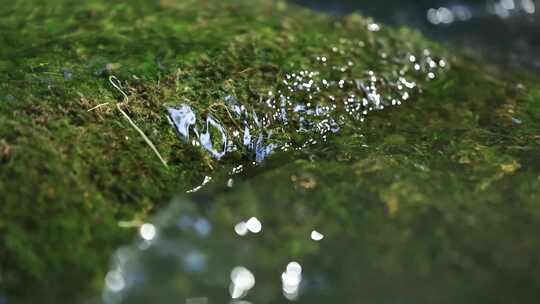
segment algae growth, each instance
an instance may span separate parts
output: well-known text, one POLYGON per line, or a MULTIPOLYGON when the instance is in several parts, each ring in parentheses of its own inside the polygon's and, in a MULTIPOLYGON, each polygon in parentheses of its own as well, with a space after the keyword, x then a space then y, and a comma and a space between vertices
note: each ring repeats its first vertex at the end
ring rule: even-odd
MULTIPOLYGON (((350 120, 338 135, 302 150, 275 153, 264 166, 243 172, 243 179, 256 178, 229 193, 220 188, 220 177, 199 195, 216 198, 223 217, 239 211, 232 203, 239 202, 249 211, 259 205, 281 230, 289 231, 299 228, 287 221, 279 222, 280 208, 268 208, 273 202, 318 210, 312 219, 351 232, 363 230, 362 242, 374 249, 365 258, 372 260, 394 244, 398 249, 394 255, 383 256, 386 273, 398 274, 404 285, 407 272, 396 265, 414 259, 411 266, 429 282, 444 265, 453 265, 455 273, 445 282, 458 290, 468 269, 481 269, 472 277, 487 282, 483 286, 499 291, 478 301, 530 303, 540 287, 540 277, 531 270, 540 265, 540 243, 536 235, 540 224, 540 90, 537 77, 500 69, 427 40, 413 30, 384 27, 375 32, 374 22, 361 16, 333 17, 313 13, 281 2, 251 1, 133 1, 127 2, 54 0, 9 3, 0 7, 0 211, 0 302, 71 302, 92 296, 102 287, 110 256, 118 245, 128 243, 136 228, 173 197, 201 183, 205 176, 221 175, 239 164, 250 164, 254 159, 240 150, 218 161, 203 150, 179 140, 167 117, 167 108, 187 104, 201 115, 217 116, 229 131, 235 127, 223 105, 229 96, 252 108, 288 74, 313 69, 318 56, 332 58, 333 50, 354 45, 354 53, 336 57, 346 66, 349 56, 355 59, 350 75, 362 75, 370 69, 382 79, 396 79, 396 66, 382 63, 413 54, 423 54, 426 49, 446 60, 449 69, 432 79, 418 78, 419 86, 406 104, 371 113, 365 121, 350 120), (129 100, 122 108, 157 148, 167 162, 167 169, 114 105, 124 98, 108 81, 112 74, 120 80, 129 100)), ((292 241, 278 249, 293 255, 312 248, 292 241)), ((302 135, 282 131, 276 141, 303 142, 302 135)), ((419 301, 433 300, 439 288, 428 294, 416 289, 419 301)), ((309 96, 298 94, 295 101, 307 103, 309 96)))

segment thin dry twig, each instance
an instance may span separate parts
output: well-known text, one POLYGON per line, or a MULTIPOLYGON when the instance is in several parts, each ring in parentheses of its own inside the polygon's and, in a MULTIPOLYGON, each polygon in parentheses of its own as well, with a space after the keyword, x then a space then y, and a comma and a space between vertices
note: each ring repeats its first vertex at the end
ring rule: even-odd
MULTIPOLYGON (((133 121, 129 116, 120 106, 128 103, 129 99, 126 93, 122 90, 120 82, 115 76, 110 76, 109 81, 113 87, 114 87, 122 94, 124 98, 124 102, 116 104, 116 107, 124 117, 130 124, 142 137, 148 145, 153 151, 160 160, 165 167, 168 168, 167 162, 165 160, 161 155, 154 144, 152 142, 146 135, 133 121)), ((106 105, 107 103, 96 106, 98 107, 106 105)), ((90 110, 95 108, 95 107, 90 110)))
POLYGON ((106 103, 98 104, 98 105, 87 110, 87 112, 90 112, 102 107, 107 105, 111 103, 107 102, 106 103))

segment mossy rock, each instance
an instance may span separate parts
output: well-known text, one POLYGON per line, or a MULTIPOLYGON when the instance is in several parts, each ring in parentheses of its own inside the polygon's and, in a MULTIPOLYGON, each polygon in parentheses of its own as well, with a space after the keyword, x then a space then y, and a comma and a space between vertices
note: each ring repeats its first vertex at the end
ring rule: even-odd
MULTIPOLYGON (((531 254, 540 248, 540 243, 534 234, 540 227, 540 90, 538 77, 502 69, 429 41, 414 30, 382 27, 377 33, 367 30, 372 21, 360 15, 333 17, 314 13, 282 2, 260 1, 101 1, 35 0, 4 4, 0 9, 0 193, 0 290, 16 301, 26 302, 33 297, 69 302, 99 290, 113 249, 130 240, 134 230, 121 227, 120 222, 142 222, 172 198, 200 182, 204 176, 224 171, 240 162, 251 163, 243 154, 237 154, 218 162, 199 149, 183 144, 167 120, 165 105, 188 104, 202 114, 231 94, 252 106, 287 73, 312 67, 316 57, 331 53, 333 46, 362 40, 365 47, 355 49, 355 70, 374 70, 389 77, 393 71, 381 65, 381 52, 390 58, 406 53, 418 53, 427 48, 447 60, 450 68, 433 81, 423 81, 421 91, 402 106, 370 114, 369 119, 359 127, 355 124, 325 144, 292 154, 292 171, 308 173, 315 178, 334 178, 326 197, 333 197, 326 208, 341 216, 351 211, 338 206, 353 197, 386 210, 379 218, 396 218, 403 226, 414 225, 420 216, 434 210, 455 220, 487 217, 485 229, 510 225, 520 235, 517 240, 503 239, 510 247, 516 242, 524 244, 519 255, 538 267, 540 260, 531 254), (130 101, 124 109, 152 141, 169 164, 167 169, 113 105, 123 98, 109 82, 111 74, 120 79, 130 101), (360 194, 353 190, 360 187, 366 190, 360 194), (508 222, 521 217, 521 223, 508 222)), ((496 238, 492 231, 476 231, 475 239, 491 244, 496 238)), ((527 287, 538 287, 539 278, 533 274, 524 279, 527 287)), ((352 215, 341 222, 355 221, 352 215)))

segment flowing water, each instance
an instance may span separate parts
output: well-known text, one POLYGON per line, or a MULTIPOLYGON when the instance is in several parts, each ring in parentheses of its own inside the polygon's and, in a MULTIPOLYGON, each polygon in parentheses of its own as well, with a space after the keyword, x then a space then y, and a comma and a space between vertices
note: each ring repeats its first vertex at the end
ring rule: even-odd
MULTIPOLYGON (((369 112, 402 105, 418 93, 416 81, 427 82, 434 80, 447 68, 446 60, 433 55, 429 49, 425 49, 421 54, 406 53, 390 58, 382 52, 376 65, 380 67, 387 66, 392 72, 392 78, 378 76, 376 72, 368 70, 359 75, 350 71, 357 61, 354 51, 365 47, 363 41, 347 41, 331 48, 333 54, 328 57, 318 56, 314 65, 314 70, 304 70, 287 74, 276 84, 275 89, 259 94, 267 98, 252 106, 249 102, 239 102, 235 96, 228 95, 221 106, 225 109, 228 116, 224 118, 233 122, 231 129, 227 130, 212 113, 203 118, 199 116, 186 104, 168 108, 170 122, 184 142, 204 149, 214 158, 219 160, 228 153, 240 150, 244 153, 251 154, 256 163, 260 163, 275 150, 287 151, 293 149, 304 149, 311 145, 326 141, 327 137, 337 133, 346 125, 355 122, 364 122, 369 112), (197 125, 198 120, 204 122, 201 130, 197 125)), ((380 26, 374 23, 369 25, 375 32, 380 26)))
MULTIPOLYGON (((405 53, 389 58, 383 53, 373 65, 386 67, 393 77, 383 77, 371 69, 357 75, 349 70, 355 63, 354 49, 363 47, 361 41, 349 41, 331 48, 333 53, 318 56, 310 69, 287 74, 255 106, 230 94, 221 105, 223 116, 198 113, 186 103, 167 107, 169 121, 184 144, 200 148, 219 161, 230 153, 239 153, 249 160, 205 178, 202 184, 190 190, 188 198, 182 194, 151 221, 140 226, 135 243, 119 248, 112 258, 102 297, 105 303, 284 303, 290 301, 309 303, 518 303, 515 299, 533 299, 530 286, 535 286, 534 277, 522 275, 528 266, 529 251, 509 246, 520 232, 525 242, 533 232, 524 232, 530 223, 519 211, 503 205, 492 205, 493 215, 482 209, 469 210, 465 202, 433 193, 432 199, 423 196, 406 179, 411 169, 427 173, 423 183, 429 183, 431 174, 440 181, 445 179, 419 164, 392 172, 380 171, 379 158, 364 160, 371 148, 364 138, 363 122, 390 108, 405 107, 424 91, 418 88, 442 77, 451 67, 446 60, 426 49, 417 54, 405 53), (412 203, 400 218, 393 217, 399 212, 398 202, 403 196, 412 203), (388 182, 389 191, 376 194, 370 186, 388 182), (456 200, 455 204, 429 206, 424 202, 437 199, 442 202, 456 200), (502 223, 518 221, 511 229, 504 229, 502 223), (503 221, 496 214, 506 214, 503 221)), ((444 31, 458 21, 466 24, 491 13, 502 19, 534 14, 534 2, 491 3, 498 9, 482 11, 480 3, 439 6, 430 11, 417 1, 418 8, 400 4, 385 21, 418 19, 412 12, 424 16, 415 23, 430 26, 445 24, 444 31)), ((329 9, 342 14, 342 8, 364 9, 368 15, 377 5, 337 1, 329 9)), ((459 174, 459 168, 440 166, 438 173, 459 174)), ((299 1, 321 8, 326 2, 299 1)), ((381 26, 373 22, 368 28, 376 33, 381 26)), ((401 141, 398 133, 390 141, 401 141)))
POLYGON ((510 67, 540 72, 540 16, 540 9, 538 1, 532 0, 471 0, 461 1, 435 0, 399 1, 395 0, 371 1, 356 1, 352 0, 330 1, 306 0, 293 0, 293 2, 301 4, 317 10, 339 15, 348 14, 354 11, 359 11, 380 21, 396 26, 408 26, 418 29, 428 36, 439 41, 467 48, 478 56, 484 57, 510 67))

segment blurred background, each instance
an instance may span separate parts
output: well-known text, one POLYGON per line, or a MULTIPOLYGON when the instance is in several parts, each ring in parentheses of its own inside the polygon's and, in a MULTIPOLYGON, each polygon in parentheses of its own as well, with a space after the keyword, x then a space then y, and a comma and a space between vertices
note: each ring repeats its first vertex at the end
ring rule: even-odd
POLYGON ((431 38, 442 42, 460 46, 475 54, 509 67, 529 70, 540 74, 540 20, 539 16, 540 4, 538 0, 463 0, 459 1, 437 0, 380 0, 376 1, 362 0, 290 0, 293 2, 316 10, 338 15, 349 14, 356 11, 368 16, 374 17, 377 21, 396 26, 407 26, 418 29, 431 38))

